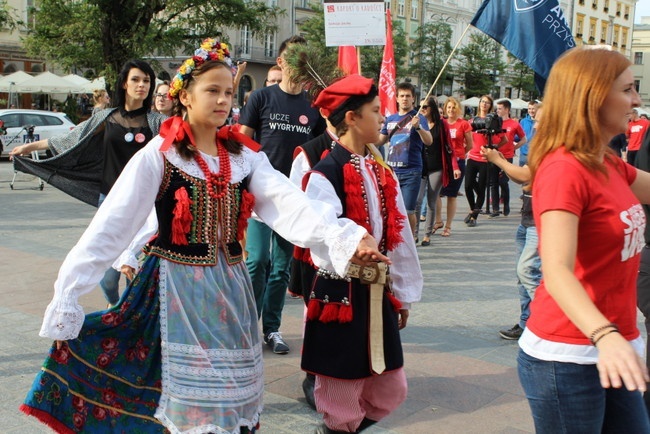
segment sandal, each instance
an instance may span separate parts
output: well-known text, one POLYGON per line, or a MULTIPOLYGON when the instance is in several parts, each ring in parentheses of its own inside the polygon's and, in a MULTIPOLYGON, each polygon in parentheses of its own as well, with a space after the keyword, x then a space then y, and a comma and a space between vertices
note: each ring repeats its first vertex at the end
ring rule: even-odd
POLYGON ((446 226, 441 234, 441 236, 445 237, 449 237, 451 234, 451 228, 447 226, 446 226))
POLYGON ((421 246, 429 246, 430 244, 430 240, 429 238, 425 238, 425 240, 424 238, 421 244, 421 246))
POLYGON ((444 223, 441 221, 439 222, 435 222, 433 226, 432 233, 433 234, 435 234, 438 229, 440 229, 444 227, 444 223))

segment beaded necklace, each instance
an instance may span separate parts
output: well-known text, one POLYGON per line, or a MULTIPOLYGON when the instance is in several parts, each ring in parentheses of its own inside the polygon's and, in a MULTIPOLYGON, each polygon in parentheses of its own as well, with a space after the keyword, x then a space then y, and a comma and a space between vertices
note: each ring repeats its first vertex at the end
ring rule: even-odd
POLYGON ((205 175, 207 191, 210 197, 217 200, 222 198, 227 194, 231 176, 231 166, 228 152, 223 145, 217 144, 217 152, 219 159, 219 172, 213 174, 210 170, 207 163, 197 150, 194 156, 195 160, 205 175))

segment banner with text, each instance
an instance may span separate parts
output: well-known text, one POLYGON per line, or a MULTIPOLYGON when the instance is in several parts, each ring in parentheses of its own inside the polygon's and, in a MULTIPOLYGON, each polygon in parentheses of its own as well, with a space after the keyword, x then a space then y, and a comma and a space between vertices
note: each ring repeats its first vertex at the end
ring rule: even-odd
POLYGON ((350 2, 351 1, 325 0, 324 5, 324 13, 326 46, 342 46, 351 45, 360 46, 385 45, 385 39, 384 2, 375 0, 350 2))

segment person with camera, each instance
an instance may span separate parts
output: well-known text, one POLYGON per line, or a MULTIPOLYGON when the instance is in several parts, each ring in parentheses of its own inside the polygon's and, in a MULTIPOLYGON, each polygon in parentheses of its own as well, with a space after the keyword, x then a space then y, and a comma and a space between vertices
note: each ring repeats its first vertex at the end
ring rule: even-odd
MULTIPOLYGON (((502 128, 506 136, 508 142, 499 149, 507 161, 512 163, 515 155, 515 149, 519 148, 527 142, 527 138, 519 122, 510 117, 511 104, 508 99, 498 100, 496 111, 502 121, 502 128)), ((496 217, 500 215, 500 200, 503 199, 503 215, 507 217, 510 213, 510 200, 509 179, 506 173, 500 168, 496 167, 492 172, 493 179, 491 183, 491 190, 492 212, 491 217, 496 217)))
POLYGON ((464 221, 468 227, 476 227, 478 217, 485 202, 489 164, 481 153, 481 148, 485 146, 499 148, 507 143, 507 138, 501 131, 501 121, 497 114, 492 112, 494 107, 493 98, 489 95, 483 95, 480 99, 478 109, 478 115, 471 120, 473 145, 468 155, 465 179, 465 191, 470 210, 464 221))
POLYGON ((527 116, 520 120, 520 124, 528 140, 528 142, 521 144, 519 147, 515 146, 515 150, 519 151, 518 165, 522 167, 527 164, 528 154, 529 148, 528 144, 532 138, 534 133, 534 129, 537 119, 536 115, 541 102, 537 100, 528 101, 527 116))

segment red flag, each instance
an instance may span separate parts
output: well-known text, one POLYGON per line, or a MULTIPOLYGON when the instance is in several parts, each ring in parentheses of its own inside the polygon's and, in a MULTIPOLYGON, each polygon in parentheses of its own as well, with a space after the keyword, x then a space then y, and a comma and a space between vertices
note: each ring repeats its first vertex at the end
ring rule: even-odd
POLYGON ((338 57, 338 65, 341 70, 347 75, 355 74, 359 74, 359 67, 356 49, 355 46, 339 46, 338 57))
POLYGON ((392 20, 389 8, 386 11, 387 16, 386 29, 386 41, 380 73, 378 85, 379 96, 382 114, 386 116, 397 112, 395 88, 396 84, 396 68, 393 49, 392 28, 392 20))

